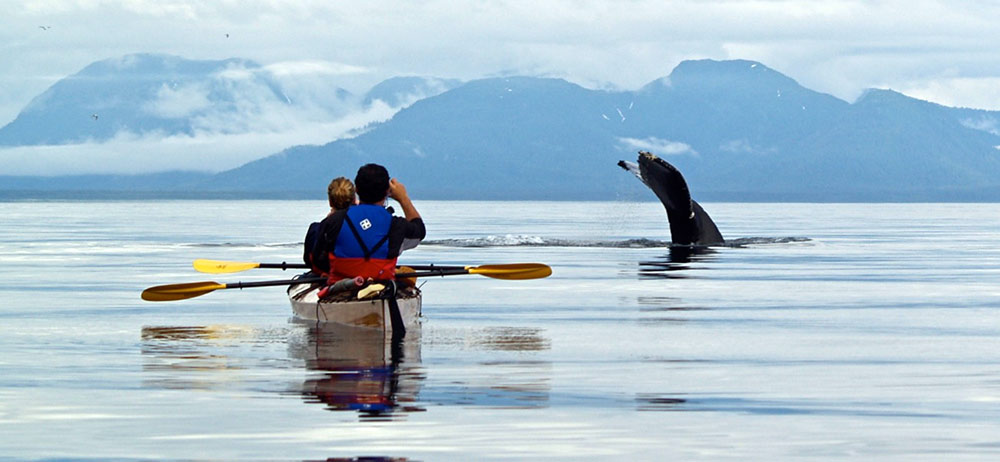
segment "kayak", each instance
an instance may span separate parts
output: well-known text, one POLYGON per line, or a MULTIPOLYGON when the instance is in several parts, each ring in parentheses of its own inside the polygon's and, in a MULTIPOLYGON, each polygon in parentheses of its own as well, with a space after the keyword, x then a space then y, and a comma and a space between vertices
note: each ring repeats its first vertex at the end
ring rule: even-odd
MULTIPOLYGON (((379 330, 383 332, 392 332, 389 300, 374 298, 360 300, 356 298, 357 291, 346 291, 320 298, 321 285, 313 284, 296 284, 288 287, 288 295, 295 316, 303 320, 316 321, 379 330)), ((407 330, 420 327, 422 296, 418 288, 399 286, 396 299, 404 325, 407 330)))

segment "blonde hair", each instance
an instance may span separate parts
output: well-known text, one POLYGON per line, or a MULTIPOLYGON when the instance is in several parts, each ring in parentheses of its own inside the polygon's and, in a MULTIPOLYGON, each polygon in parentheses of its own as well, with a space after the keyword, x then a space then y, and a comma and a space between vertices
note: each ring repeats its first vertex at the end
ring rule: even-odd
POLYGON ((328 195, 330 206, 335 209, 345 209, 355 203, 355 186, 351 181, 344 177, 338 177, 331 181, 328 187, 328 195))

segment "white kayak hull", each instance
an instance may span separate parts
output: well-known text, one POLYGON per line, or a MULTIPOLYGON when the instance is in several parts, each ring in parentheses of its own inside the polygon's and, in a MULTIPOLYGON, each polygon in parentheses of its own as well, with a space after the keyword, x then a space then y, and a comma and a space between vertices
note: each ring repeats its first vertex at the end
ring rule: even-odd
MULTIPOLYGON (((329 302, 320 301, 317 294, 319 287, 312 287, 308 284, 292 285, 288 292, 293 311, 296 317, 303 320, 324 322, 391 332, 392 331, 389 302, 382 299, 375 299, 329 302)), ((397 302, 404 325, 408 330, 419 327, 422 313, 422 297, 418 292, 414 297, 398 298, 397 302)))

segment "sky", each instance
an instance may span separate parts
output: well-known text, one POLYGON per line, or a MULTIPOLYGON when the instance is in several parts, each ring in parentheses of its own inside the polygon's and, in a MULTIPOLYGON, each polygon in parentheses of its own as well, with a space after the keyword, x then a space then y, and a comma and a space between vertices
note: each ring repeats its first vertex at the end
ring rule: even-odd
POLYGON ((467 80, 500 75, 525 75, 563 78, 586 87, 632 90, 668 74, 684 59, 747 59, 761 62, 807 87, 852 102, 867 88, 891 88, 907 95, 947 105, 1000 110, 1000 2, 983 0, 786 1, 780 0, 463 1, 447 0, 384 1, 271 0, 0 0, 0 126, 10 122, 31 99, 59 80, 96 61, 136 53, 167 53, 190 59, 249 58, 279 75, 311 75, 360 94, 386 77, 417 75, 467 80))

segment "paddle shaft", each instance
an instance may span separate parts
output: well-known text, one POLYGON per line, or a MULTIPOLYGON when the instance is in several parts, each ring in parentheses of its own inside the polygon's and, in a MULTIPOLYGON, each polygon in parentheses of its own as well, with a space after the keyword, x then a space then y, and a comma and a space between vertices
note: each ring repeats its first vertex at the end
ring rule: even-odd
POLYGON ((487 265, 463 267, 438 267, 432 270, 407 273, 397 271, 397 278, 411 278, 471 274, 484 276, 498 279, 519 280, 545 278, 552 274, 551 268, 546 265, 534 263, 519 263, 521 264, 487 265))
MULTIPOLYGON (((412 265, 400 264, 399 267, 405 266, 414 270, 424 271, 455 270, 463 270, 467 268, 464 266, 432 265, 412 265)), ((274 269, 280 269, 284 270, 289 269, 307 269, 312 268, 308 265, 300 263, 291 263, 284 262, 280 263, 259 263, 259 268, 274 269)), ((463 273, 453 273, 456 274, 465 274, 463 273)))
MULTIPOLYGON (((270 281, 252 282, 243 282, 229 283, 225 284, 227 289, 286 285, 322 282, 326 282, 328 279, 321 277, 315 278, 303 278, 295 280, 270 281)), ((461 267, 454 267, 447 269, 436 269, 433 271, 424 271, 404 273, 396 273, 396 279, 419 278, 437 276, 442 276, 472 274, 468 269, 461 267)))
POLYGON ((433 270, 423 271, 418 271, 406 273, 397 272, 396 277, 397 279, 408 278, 416 278, 436 276, 458 275, 469 274, 469 270, 463 267, 454 267, 450 268, 434 268, 433 270))
POLYGON ((244 282, 228 283, 224 284, 226 289, 238 289, 258 287, 277 286, 297 284, 308 284, 320 282, 326 282, 328 278, 322 277, 314 277, 310 278, 304 278, 289 280, 261 281, 253 282, 244 282))
MULTIPOLYGON (((312 277, 288 280, 261 281, 253 282, 242 282, 228 283, 224 284, 226 289, 237 289, 257 287, 277 286, 297 284, 308 284, 327 281, 326 277, 312 277)), ((471 274, 468 268, 455 266, 447 267, 440 267, 429 264, 426 268, 434 267, 434 270, 404 273, 397 273, 396 279, 426 277, 471 274)))
MULTIPOLYGON (((200 272, 219 274, 220 273, 230 273, 246 271, 255 268, 288 270, 289 269, 311 269, 309 265, 302 263, 291 263, 283 261, 280 263, 260 263, 254 262, 222 261, 202 259, 198 259, 193 262, 194 268, 200 272)), ((467 266, 431 265, 403 265, 415 270, 463 269, 467 266)))
POLYGON ((290 269, 308 269, 311 267, 309 265, 302 263, 288 263, 284 261, 280 263, 259 263, 259 268, 279 269, 283 270, 290 269))

